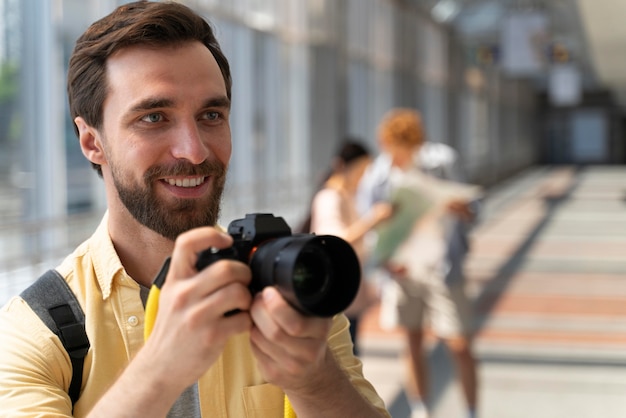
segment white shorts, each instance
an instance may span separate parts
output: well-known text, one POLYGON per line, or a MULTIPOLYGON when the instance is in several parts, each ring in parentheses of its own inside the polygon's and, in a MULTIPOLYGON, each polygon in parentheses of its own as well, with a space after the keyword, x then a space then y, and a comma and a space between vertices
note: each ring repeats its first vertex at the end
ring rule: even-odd
POLYGON ((419 330, 423 328, 427 319, 435 335, 441 338, 449 338, 463 335, 468 337, 472 332, 472 314, 470 302, 465 292, 463 283, 448 285, 438 272, 431 271, 418 279, 409 278, 396 280, 388 278, 382 286, 380 319, 380 326, 385 329, 391 329, 399 326, 412 330, 419 330))

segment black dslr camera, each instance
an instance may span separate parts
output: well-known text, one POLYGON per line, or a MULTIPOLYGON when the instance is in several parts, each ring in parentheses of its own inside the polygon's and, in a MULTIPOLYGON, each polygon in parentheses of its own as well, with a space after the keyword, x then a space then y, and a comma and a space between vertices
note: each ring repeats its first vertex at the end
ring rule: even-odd
POLYGON ((222 259, 234 259, 248 264, 252 272, 252 278, 249 288, 253 294, 268 286, 275 286, 286 300, 295 308, 304 314, 322 317, 329 317, 341 312, 347 308, 356 296, 360 283, 360 264, 352 246, 339 237, 328 235, 300 234, 292 235, 290 228, 284 220, 271 214, 255 213, 233 221, 229 224, 228 233, 235 239, 232 246, 223 250, 208 249, 200 253, 196 266, 199 271, 213 262, 222 259))

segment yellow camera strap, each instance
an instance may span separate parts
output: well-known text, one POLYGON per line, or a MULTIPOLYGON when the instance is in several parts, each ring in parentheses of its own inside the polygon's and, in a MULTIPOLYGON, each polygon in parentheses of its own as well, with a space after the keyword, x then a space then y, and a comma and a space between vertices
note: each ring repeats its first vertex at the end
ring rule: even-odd
POLYGON ((284 397, 284 418, 297 418, 296 414, 291 405, 286 395, 284 397))
POLYGON ((155 278, 151 287, 147 298, 145 311, 144 340, 145 342, 147 340, 153 329, 159 306, 159 300, 161 287, 164 283, 169 267, 171 259, 168 257, 165 261, 161 269, 155 278))
MULTIPOLYGON (((161 288, 165 281, 165 278, 169 269, 170 261, 169 256, 165 261, 160 271, 154 280, 148 295, 146 304, 144 332, 144 340, 147 340, 153 329, 156 318, 158 312, 160 292, 161 288)), ((297 418, 297 417, 286 395, 284 397, 284 418, 297 418)))

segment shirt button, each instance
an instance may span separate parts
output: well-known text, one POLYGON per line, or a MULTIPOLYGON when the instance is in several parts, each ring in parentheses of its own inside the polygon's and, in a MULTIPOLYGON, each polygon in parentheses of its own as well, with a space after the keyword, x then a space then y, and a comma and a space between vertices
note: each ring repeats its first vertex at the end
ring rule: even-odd
POLYGON ((130 316, 128 319, 128 324, 134 327, 138 325, 139 321, 137 317, 138 316, 130 316))

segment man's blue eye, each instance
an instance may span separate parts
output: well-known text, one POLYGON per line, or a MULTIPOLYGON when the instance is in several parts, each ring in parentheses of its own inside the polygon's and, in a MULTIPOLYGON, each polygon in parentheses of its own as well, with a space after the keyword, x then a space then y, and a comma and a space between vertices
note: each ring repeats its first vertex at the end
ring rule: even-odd
POLYGON ((209 111, 211 112, 206 112, 205 117, 209 120, 215 120, 219 118, 219 113, 214 111, 209 111))
POLYGON ((162 119, 162 115, 161 115, 157 113, 153 113, 145 116, 141 119, 147 122, 153 123, 160 122, 162 119))

